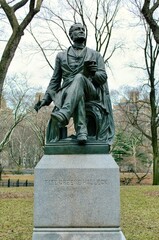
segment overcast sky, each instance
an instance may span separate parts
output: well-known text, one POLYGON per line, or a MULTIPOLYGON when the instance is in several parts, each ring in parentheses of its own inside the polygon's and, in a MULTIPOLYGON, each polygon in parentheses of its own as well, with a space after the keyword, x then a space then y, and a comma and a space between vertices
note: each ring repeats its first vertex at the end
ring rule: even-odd
MULTIPOLYGON (((138 80, 139 73, 138 71, 130 68, 129 65, 132 61, 141 61, 141 55, 136 48, 136 44, 139 32, 138 28, 128 27, 127 22, 133 22, 133 17, 124 7, 121 12, 121 16, 124 20, 126 24, 123 24, 122 28, 116 30, 115 34, 119 39, 123 39, 125 43, 124 51, 119 51, 115 53, 115 55, 111 58, 110 62, 111 70, 107 68, 106 69, 108 76, 108 83, 110 89, 118 89, 121 85, 125 84, 129 85, 134 86, 138 83, 137 78, 138 80)), ((8 75, 16 73, 27 73, 28 78, 30 83, 33 85, 42 87, 44 91, 45 91, 48 84, 50 80, 52 73, 53 73, 51 69, 46 63, 43 58, 41 54, 32 54, 23 46, 26 46, 28 42, 30 44, 32 40, 29 34, 26 31, 24 35, 17 51, 9 69, 8 75)), ((91 36, 91 31, 88 34, 88 39, 87 46, 94 49, 91 36)), ((52 59, 53 64, 54 62, 55 55, 52 59)))

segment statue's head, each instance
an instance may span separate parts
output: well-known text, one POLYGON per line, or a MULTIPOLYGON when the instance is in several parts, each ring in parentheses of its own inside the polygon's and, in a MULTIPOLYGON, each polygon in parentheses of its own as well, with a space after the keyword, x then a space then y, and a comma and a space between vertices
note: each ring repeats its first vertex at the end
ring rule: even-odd
POLYGON ((76 23, 72 25, 69 30, 69 35, 72 41, 75 42, 84 42, 86 39, 85 29, 83 25, 80 23, 76 23))

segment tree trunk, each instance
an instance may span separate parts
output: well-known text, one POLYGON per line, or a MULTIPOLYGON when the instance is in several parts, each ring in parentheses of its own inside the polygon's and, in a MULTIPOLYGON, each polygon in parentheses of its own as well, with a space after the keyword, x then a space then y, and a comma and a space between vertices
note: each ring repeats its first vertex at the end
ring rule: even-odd
POLYGON ((152 141, 153 159, 153 185, 159 185, 159 153, 158 142, 157 129, 157 125, 156 121, 157 117, 156 97, 155 86, 154 84, 155 80, 152 76, 150 79, 151 88, 150 95, 151 114, 151 131, 152 141))
POLYGON ((150 4, 152 3, 148 0, 145 0, 143 5, 143 9, 142 7, 141 11, 143 15, 146 20, 146 21, 149 25, 153 33, 155 41, 159 44, 159 27, 157 22, 154 17, 154 12, 158 7, 158 2, 157 0, 155 4, 154 2, 152 7, 150 4), (154 5, 156 6, 154 9, 154 5), (153 12, 152 10, 153 8, 153 12))
MULTIPOLYGON (((153 127, 153 122, 151 127, 152 137, 152 141, 153 157, 153 185, 159 185, 159 155, 158 144, 157 131, 157 127, 155 122, 154 122, 154 126, 153 127)), ((153 120, 155 121, 155 119, 153 120)))
POLYGON ((153 185, 159 185, 159 156, 154 156, 153 159, 153 166, 154 164, 153 171, 153 185))
POLYGON ((2 93, 4 81, 9 67, 12 60, 15 54, 15 53, 20 41, 23 34, 19 27, 17 30, 13 32, 4 50, 0 63, 0 102, 2 98, 2 93))

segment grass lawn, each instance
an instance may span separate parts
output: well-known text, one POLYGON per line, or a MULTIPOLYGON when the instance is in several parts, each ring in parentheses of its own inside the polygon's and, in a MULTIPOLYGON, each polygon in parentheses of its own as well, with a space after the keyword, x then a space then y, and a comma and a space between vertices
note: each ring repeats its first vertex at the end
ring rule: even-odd
POLYGON ((121 227, 125 235, 127 240, 158 240, 159 238, 159 186, 141 186, 137 185, 139 186, 122 186, 121 189, 121 227))
MULTIPOLYGON (((127 240, 159 240, 159 186, 121 186, 121 227, 124 234, 127 240)), ((32 240, 33 220, 33 187, 22 187, 16 188, 0 188, 0 240, 32 240)))
POLYGON ((31 188, 23 187, 15 188, 0 188, 0 240, 31 240, 32 238, 33 222, 33 187, 31 188))

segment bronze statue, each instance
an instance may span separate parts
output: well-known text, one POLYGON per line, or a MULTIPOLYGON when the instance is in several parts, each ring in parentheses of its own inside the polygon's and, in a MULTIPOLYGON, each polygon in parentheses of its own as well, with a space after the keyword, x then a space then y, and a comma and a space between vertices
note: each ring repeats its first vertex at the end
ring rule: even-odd
POLYGON ((86 39, 85 32, 85 28, 80 23, 76 23, 69 29, 69 35, 73 43, 67 50, 57 54, 54 72, 43 99, 34 107, 38 111, 43 106, 48 105, 53 101, 55 105, 51 117, 47 132, 47 137, 48 141, 53 142, 60 140, 61 136, 58 132, 60 128, 62 128, 67 125, 71 117, 73 117, 76 134, 76 139, 79 144, 85 144, 89 138, 98 141, 103 141, 109 144, 111 144, 114 134, 114 126, 111 103, 109 93, 107 82, 107 74, 106 74, 104 61, 100 53, 85 46, 86 39))

